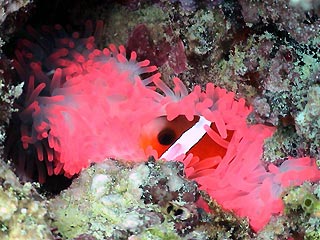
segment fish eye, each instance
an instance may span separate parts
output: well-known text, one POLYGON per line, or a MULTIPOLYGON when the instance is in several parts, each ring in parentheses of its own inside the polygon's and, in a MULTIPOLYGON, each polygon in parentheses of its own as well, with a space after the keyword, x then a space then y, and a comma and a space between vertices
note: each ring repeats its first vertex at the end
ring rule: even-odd
POLYGON ((176 138, 176 134, 174 130, 170 128, 165 128, 167 129, 164 129, 159 133, 157 137, 158 141, 161 145, 170 145, 174 142, 176 138))

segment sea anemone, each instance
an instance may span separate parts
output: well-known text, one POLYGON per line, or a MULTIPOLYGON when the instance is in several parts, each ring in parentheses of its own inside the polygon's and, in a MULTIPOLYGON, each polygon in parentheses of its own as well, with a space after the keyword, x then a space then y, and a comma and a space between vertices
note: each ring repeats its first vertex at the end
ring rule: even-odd
MULTIPOLYGON (((186 175, 189 179, 193 179, 200 185, 200 189, 204 190, 225 209, 234 211, 238 216, 247 217, 253 230, 259 231, 267 224, 272 216, 282 213, 284 209, 281 195, 285 188, 299 185, 306 181, 320 181, 320 171, 317 167, 315 159, 305 157, 296 159, 289 156, 279 167, 272 164, 266 167, 261 160, 264 141, 275 132, 276 128, 258 124, 249 126, 245 121, 252 108, 245 105, 244 99, 234 100, 234 94, 208 83, 205 91, 201 91, 197 85, 189 95, 179 96, 179 101, 170 102, 166 104, 166 113, 169 120, 181 115, 185 115, 191 121, 194 115, 203 116, 216 127, 203 126, 207 133, 214 142, 226 149, 225 154, 202 159, 192 154, 176 153, 180 151, 173 148, 171 154, 184 163, 186 175)), ((167 97, 173 95, 171 90, 162 86, 156 79, 156 84, 164 91, 167 97)), ((178 83, 179 92, 184 92, 182 84, 178 83)), ((180 142, 181 145, 189 143, 180 142)))
POLYGON ((54 28, 44 27, 40 34, 29 26, 28 31, 34 42, 22 39, 18 44, 14 66, 21 80, 25 82, 24 93, 19 100, 20 110, 13 119, 13 129, 21 128, 12 133, 7 142, 10 155, 17 161, 21 169, 28 168, 33 172, 32 165, 36 164, 40 182, 44 182, 47 176, 63 174, 68 177, 74 176, 92 163, 100 162, 107 158, 114 158, 125 161, 145 161, 150 154, 157 158, 161 155, 150 144, 143 148, 139 145, 143 127, 161 117, 170 122, 182 116, 188 121, 199 121, 198 127, 184 131, 190 135, 167 149, 166 155, 162 155, 165 160, 183 161, 185 168, 186 176, 192 179, 224 208, 235 212, 238 216, 248 217, 252 228, 257 231, 267 224, 272 215, 281 213, 283 209, 281 194, 286 187, 298 185, 305 181, 320 181, 320 173, 316 166, 314 159, 307 157, 297 159, 289 158, 279 166, 270 165, 266 168, 261 161, 264 140, 272 135, 276 129, 261 124, 249 126, 245 121, 252 108, 246 105, 244 99, 235 99, 235 94, 218 87, 211 83, 207 84, 205 92, 197 85, 190 93, 180 79, 174 78, 174 89, 169 88, 161 79, 156 67, 150 66, 148 60, 137 62, 135 52, 131 52, 128 59, 124 46, 117 48, 113 45, 101 50, 97 49, 95 41, 101 34, 103 23, 98 21, 94 30, 91 22, 87 22, 84 35, 77 32, 70 35, 58 24, 54 28), (205 145, 214 144, 219 154, 208 157, 200 157, 193 151, 192 146, 202 144, 203 139, 207 139, 205 145))
POLYGON ((29 26, 28 31, 33 41, 24 39, 19 42, 15 52, 16 58, 12 63, 20 78, 25 84, 24 93, 19 100, 20 110, 15 116, 13 129, 17 129, 16 122, 20 125, 20 130, 14 132, 8 140, 9 150, 13 158, 17 160, 20 169, 28 168, 29 176, 33 175, 32 163, 37 165, 39 177, 39 182, 44 182, 46 176, 63 174, 69 177, 80 172, 84 168, 88 167, 90 163, 100 161, 108 157, 115 157, 135 161, 141 161, 145 159, 145 155, 142 149, 132 147, 138 142, 139 126, 163 114, 163 109, 157 104, 160 95, 154 91, 152 87, 146 87, 150 82, 160 77, 157 73, 142 79, 140 75, 154 72, 157 68, 149 65, 149 60, 136 62, 136 53, 132 52, 128 61, 124 46, 116 48, 113 44, 101 51, 95 48, 95 39, 99 38, 103 27, 102 22, 98 21, 94 30, 90 20, 86 24, 85 37, 75 31, 71 36, 59 25, 43 28, 41 34, 29 26), (90 36, 93 31, 94 35, 90 36))

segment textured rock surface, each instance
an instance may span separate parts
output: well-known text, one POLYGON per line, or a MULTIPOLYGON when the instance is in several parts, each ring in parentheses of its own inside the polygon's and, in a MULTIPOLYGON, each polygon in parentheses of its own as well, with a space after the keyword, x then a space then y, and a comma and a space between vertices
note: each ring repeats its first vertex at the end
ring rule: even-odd
MULTIPOLYGON (((167 55, 186 57, 187 67, 179 76, 189 88, 199 83, 203 88, 208 81, 236 92, 238 96, 245 97, 256 109, 247 121, 269 124, 278 127, 278 131, 265 145, 264 161, 280 165, 288 155, 298 157, 309 155, 320 159, 318 110, 319 106, 319 4, 315 1, 215 1, 213 5, 206 1, 185 1, 181 4, 177 1, 173 4, 162 1, 141 1, 141 5, 133 1, 122 1, 123 5, 114 4, 115 1, 51 1, 38 1, 36 5, 27 1, 14 0, 0 2, 1 45, 8 43, 1 52, 0 103, 0 149, 2 153, 6 126, 14 109, 13 102, 21 92, 22 84, 11 82, 11 77, 5 74, 10 66, 8 59, 12 56, 11 36, 32 16, 30 23, 36 26, 44 22, 50 24, 60 23, 81 26, 84 19, 103 19, 107 24, 105 45, 109 43, 126 44, 138 24, 145 24, 153 52, 148 56, 162 57, 159 66, 165 80, 169 82, 175 71, 167 55), (172 39, 184 45, 185 56, 179 55, 169 46, 172 39)), ((196 205, 199 195, 196 186, 186 180, 168 164, 155 164, 131 166, 122 166, 112 161, 105 164, 88 169, 73 184, 71 188, 56 196, 49 203, 50 220, 47 215, 46 197, 40 196, 30 183, 20 184, 8 165, 0 163, 0 216, 0 239, 53 239, 50 229, 55 226, 60 229, 54 231, 54 238, 98 239, 105 237, 118 239, 167 239, 219 239, 283 239, 291 237, 295 239, 319 239, 319 201, 320 195, 319 184, 306 184, 288 191, 283 197, 286 207, 284 216, 274 217, 266 228, 257 235, 249 235, 246 223, 223 211, 214 203, 209 204, 216 214, 209 216, 198 210, 196 205)), ((143 53, 144 48, 138 45, 143 53)))

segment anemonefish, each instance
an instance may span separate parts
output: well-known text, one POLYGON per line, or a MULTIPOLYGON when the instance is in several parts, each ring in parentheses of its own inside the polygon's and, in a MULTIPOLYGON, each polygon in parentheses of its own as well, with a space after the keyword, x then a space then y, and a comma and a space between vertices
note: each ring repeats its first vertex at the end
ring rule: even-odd
MULTIPOLYGON (((198 157, 199 161, 210 158, 221 159, 226 153, 228 145, 233 135, 233 131, 227 131, 227 136, 224 140, 219 134, 215 124, 207 120, 201 116, 194 116, 193 121, 188 121, 186 117, 181 115, 171 121, 167 120, 166 116, 163 116, 156 119, 143 126, 140 139, 140 146, 144 149, 150 146, 158 152, 159 159, 174 160, 181 155, 192 153, 192 155, 198 157)), ((221 162, 217 159, 215 163, 212 167, 215 167, 221 162)))

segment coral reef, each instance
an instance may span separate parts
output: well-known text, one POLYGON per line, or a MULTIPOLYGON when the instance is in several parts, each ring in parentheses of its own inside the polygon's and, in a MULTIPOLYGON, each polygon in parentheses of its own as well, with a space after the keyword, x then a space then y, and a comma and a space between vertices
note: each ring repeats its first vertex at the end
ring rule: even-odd
POLYGON ((284 161, 287 156, 300 157, 304 156, 306 154, 306 150, 308 146, 303 140, 303 138, 299 136, 296 132, 295 128, 292 126, 285 127, 281 126, 277 130, 273 136, 265 141, 263 157, 266 163, 274 163, 277 165, 284 161), (281 144, 278 143, 281 142, 281 144))
MULTIPOLYGON (((245 98, 254 110, 246 120, 251 124, 267 124, 278 131, 264 143, 261 171, 271 172, 262 168, 273 165, 274 169, 287 170, 286 162, 294 157, 301 159, 309 155, 315 158, 320 167, 319 104, 319 29, 319 3, 315 0, 301 1, 297 0, 263 1, 228 0, 212 1, 155 1, 70 1, 37 1, 35 5, 25 1, 5 1, 1 4, 2 14, 0 19, 2 40, 6 42, 4 55, 1 51, 0 106, 0 147, 2 152, 5 135, 4 131, 13 112, 13 102, 21 93, 23 83, 13 83, 7 74, 10 63, 7 59, 13 56, 11 37, 31 16, 29 23, 36 26, 44 22, 52 25, 57 23, 70 24, 78 30, 86 19, 103 19, 106 23, 103 33, 104 40, 98 44, 104 47, 111 42, 118 45, 127 44, 127 53, 137 49, 139 61, 149 57, 151 63, 158 66, 165 82, 170 86, 175 86, 171 82, 172 76, 177 74, 189 89, 198 84, 203 90, 208 82, 234 92, 236 99, 245 98), (23 11, 14 13, 21 6, 23 11)), ((181 167, 178 163, 149 161, 145 164, 125 165, 109 160, 84 171, 73 183, 71 188, 49 200, 51 218, 48 222, 44 201, 52 195, 39 196, 29 183, 19 185, 8 165, 1 166, 0 204, 2 215, 0 232, 1 238, 52 239, 50 228, 55 226, 54 239, 99 239, 210 239, 320 239, 319 206, 320 191, 319 182, 289 188, 282 193, 284 208, 282 215, 273 215, 269 223, 257 234, 252 233, 245 220, 241 220, 224 210, 208 196, 198 190, 195 184, 184 179, 181 167), (205 213, 200 207, 212 213, 205 213)), ((235 182, 230 170, 220 178, 228 176, 231 183, 235 182)), ((279 185, 272 188, 280 199, 279 185)), ((245 176, 246 163, 240 172, 245 176)), ((289 168, 300 169, 299 164, 289 168)), ((38 190, 46 192, 42 185, 38 190)))
POLYGON ((2 24, 4 22, 8 15, 9 15, 16 12, 21 8, 25 7, 31 2, 28 0, 11 0, 9 1, 2 1, 0 4, 0 24, 2 24))
POLYGON ((295 239, 299 239, 302 238, 308 240, 313 240, 320 239, 320 233, 319 229, 320 223, 320 210, 319 185, 314 185, 309 183, 305 183, 298 187, 290 189, 283 195, 286 210, 285 211, 285 215, 273 219, 265 228, 265 229, 258 234, 257 239, 288 239, 291 237, 295 239))
POLYGON ((0 180, 1 184, 0 189, 0 238, 4 240, 19 239, 54 239, 48 224, 48 216, 44 198, 36 192, 36 190, 31 183, 20 184, 17 177, 15 175, 10 169, 8 165, 1 161, 0 164, 0 180))
MULTIPOLYGON (((204 92, 197 85, 190 93, 180 79, 174 78, 174 89, 170 89, 161 79, 156 67, 149 65, 149 60, 137 61, 137 52, 131 52, 127 60, 124 46, 117 47, 112 44, 100 50, 96 47, 103 29, 103 23, 97 20, 95 29, 91 21, 86 21, 84 33, 74 32, 70 35, 59 25, 47 27, 38 33, 31 26, 27 29, 35 43, 27 39, 21 39, 17 45, 13 65, 21 81, 25 82, 24 94, 19 98, 20 111, 13 116, 13 123, 9 131, 9 139, 14 138, 13 142, 8 140, 8 152, 23 172, 36 172, 40 183, 44 183, 47 176, 62 175, 71 178, 93 163, 100 162, 107 158, 114 158, 134 162, 144 161, 149 155, 169 161, 180 161, 184 163, 187 178, 195 180, 207 193, 227 210, 234 211, 239 217, 248 217, 253 230, 258 231, 264 227, 272 215, 281 213, 283 209, 279 196, 286 187, 299 185, 304 181, 319 181, 320 171, 316 168, 314 160, 307 157, 285 159, 279 166, 271 164, 265 168, 260 160, 262 153, 264 140, 272 135, 275 129, 259 124, 248 126, 246 119, 251 109, 242 98, 235 100, 234 93, 208 83, 204 92), (171 142, 163 141, 161 135, 166 128, 174 132, 180 127, 185 127, 180 138, 173 137, 171 142), (163 115, 172 127, 160 124, 163 115), (247 202, 251 202, 255 211, 248 207, 247 202), (188 125, 192 122, 196 125, 188 130, 188 125), (178 123, 181 116, 185 119, 184 123, 178 123), (201 132, 204 137, 199 141, 198 137, 201 132), (36 166, 36 171, 32 171, 32 165, 36 166), (163 147, 168 149, 164 152, 160 152, 163 147), (21 130, 17 135, 15 128, 21 130), (239 183, 236 187, 234 181, 239 183)), ((171 135, 165 134, 164 138, 171 139, 171 135)), ((178 132, 172 136, 179 136, 178 132)))
POLYGON ((5 41, 9 41, 13 34, 24 25, 30 16, 32 11, 31 11, 33 6, 32 1, 28 0, 8 0, 4 1, 0 1, 0 42, 5 41))
POLYGON ((318 117, 320 113, 320 87, 318 86, 314 86, 309 88, 309 91, 307 97, 307 102, 304 109, 300 112, 298 114, 296 117, 296 123, 297 133, 307 139, 315 145, 318 146, 320 145, 320 123, 318 119, 318 117))
POLYGON ((12 112, 13 112, 17 111, 13 108, 13 104, 15 100, 16 99, 21 95, 22 91, 23 83, 20 84, 16 86, 13 86, 5 85, 5 80, 4 80, 1 75, 0 80, 0 150, 2 153, 3 149, 3 144, 5 140, 6 135, 5 134, 5 126, 9 124, 9 120, 11 116, 12 112))
POLYGON ((112 160, 108 160, 103 163, 98 164, 82 172, 81 176, 74 181, 71 186, 49 202, 49 210, 53 219, 53 226, 56 226, 63 239, 83 239, 84 235, 93 239, 220 239, 238 237, 249 237, 250 232, 245 221, 238 219, 231 214, 225 213, 215 205, 215 212, 210 216, 197 206, 200 194, 195 183, 187 181, 183 178, 183 167, 180 163, 168 162, 156 162, 152 159, 145 163, 131 166, 112 160))
POLYGON ((290 44, 296 43, 307 43, 311 39, 318 36, 319 28, 318 19, 316 11, 318 10, 317 6, 312 10, 306 13, 306 11, 302 8, 293 6, 287 1, 280 1, 278 2, 270 0, 271 1, 258 1, 254 4, 252 4, 248 1, 244 1, 240 0, 239 3, 241 4, 243 17, 247 25, 259 23, 261 21, 267 25, 274 24, 278 31, 283 31, 288 32, 290 36, 293 40, 290 44))

